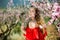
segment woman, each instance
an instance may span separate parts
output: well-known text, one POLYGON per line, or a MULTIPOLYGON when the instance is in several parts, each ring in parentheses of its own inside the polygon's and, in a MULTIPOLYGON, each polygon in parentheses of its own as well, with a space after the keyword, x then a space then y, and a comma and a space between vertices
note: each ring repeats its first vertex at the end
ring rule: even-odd
POLYGON ((39 13, 40 13, 38 9, 33 7, 31 7, 29 12, 29 16, 31 20, 29 21, 27 27, 25 28, 26 34, 25 32, 26 40, 44 40, 46 33, 46 32, 43 33, 41 29, 39 27, 38 21, 40 21, 40 17, 39 13))

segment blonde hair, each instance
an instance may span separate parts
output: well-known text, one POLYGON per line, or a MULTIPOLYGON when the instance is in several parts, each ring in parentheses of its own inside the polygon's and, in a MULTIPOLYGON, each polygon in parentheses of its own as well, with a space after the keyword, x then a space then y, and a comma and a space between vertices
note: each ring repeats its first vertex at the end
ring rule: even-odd
POLYGON ((40 18, 38 22, 36 22, 40 25, 46 24, 45 23, 44 19, 40 14, 40 18))

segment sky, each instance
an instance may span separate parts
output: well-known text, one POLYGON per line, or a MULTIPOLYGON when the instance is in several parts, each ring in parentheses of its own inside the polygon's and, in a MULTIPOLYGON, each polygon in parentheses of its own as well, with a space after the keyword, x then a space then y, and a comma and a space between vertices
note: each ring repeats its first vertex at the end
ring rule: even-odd
MULTIPOLYGON (((0 0, 0 7, 4 8, 5 7, 9 4, 7 3, 11 0, 0 0)), ((20 5, 18 6, 25 4, 23 2, 24 0, 19 1, 21 0, 13 0, 14 6, 20 5)))
MULTIPOLYGON (((24 0, 13 0, 14 6, 18 6, 17 5, 19 6, 24 4, 24 0)), ((0 0, 0 7, 2 7, 2 8, 7 6, 9 1, 11 0, 0 0)), ((29 5, 29 1, 25 0, 27 5, 28 3, 29 5)))
MULTIPOLYGON (((0 8, 4 8, 9 4, 7 3, 11 0, 0 0, 0 8)), ((13 0, 14 6, 18 6, 17 5, 19 6, 24 4, 24 1, 23 3, 24 0, 13 0)), ((30 3, 26 0, 25 0, 26 2, 26 4, 28 4, 30 3)), ((52 0, 50 0, 50 1, 51 1, 52 0)))
POLYGON ((9 0, 0 0, 0 7, 6 7, 7 4, 9 0))

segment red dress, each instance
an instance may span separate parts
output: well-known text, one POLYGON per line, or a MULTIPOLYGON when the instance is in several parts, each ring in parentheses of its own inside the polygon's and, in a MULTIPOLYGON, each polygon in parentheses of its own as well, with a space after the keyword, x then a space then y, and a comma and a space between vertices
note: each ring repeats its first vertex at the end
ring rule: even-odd
POLYGON ((47 35, 47 31, 45 30, 44 29, 45 33, 42 33, 40 29, 39 36, 39 40, 45 40, 45 38, 47 35))
POLYGON ((26 40, 44 40, 44 38, 46 35, 46 33, 42 34, 42 33, 39 27, 37 27, 32 29, 30 28, 26 28, 26 32, 25 37, 26 35, 26 40))

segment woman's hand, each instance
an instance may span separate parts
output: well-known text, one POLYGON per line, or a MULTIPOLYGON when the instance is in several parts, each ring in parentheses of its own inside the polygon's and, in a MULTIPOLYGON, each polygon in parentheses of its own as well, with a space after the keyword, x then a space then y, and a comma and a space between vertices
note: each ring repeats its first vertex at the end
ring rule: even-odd
POLYGON ((43 28, 46 28, 48 26, 45 24, 44 23, 43 28))

